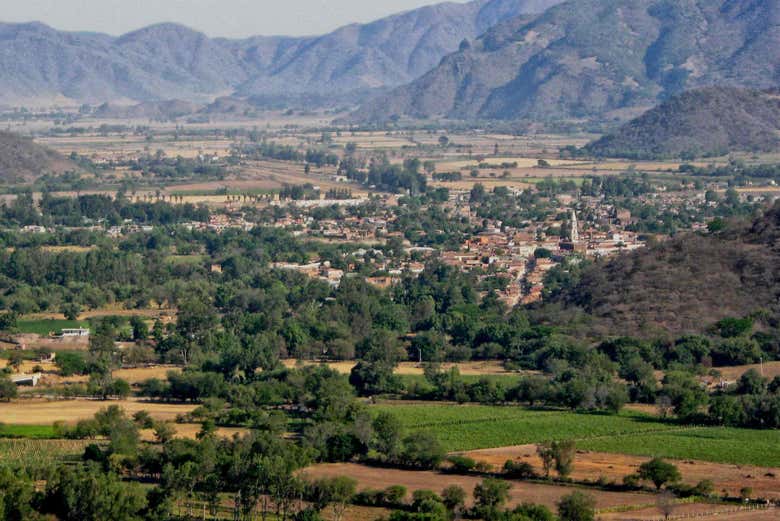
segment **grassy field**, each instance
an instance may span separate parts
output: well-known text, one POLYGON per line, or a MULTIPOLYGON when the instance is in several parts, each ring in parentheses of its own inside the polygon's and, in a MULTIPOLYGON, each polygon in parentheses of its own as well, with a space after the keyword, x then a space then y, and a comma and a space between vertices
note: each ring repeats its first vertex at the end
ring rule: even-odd
POLYGON ((0 424, 0 438, 16 438, 39 439, 50 439, 55 437, 54 427, 50 425, 10 425, 0 424))
POLYGON ((36 334, 46 336, 51 332, 57 333, 62 329, 85 327, 89 327, 88 323, 84 321, 56 320, 41 319, 36 320, 19 320, 17 325, 20 332, 28 334, 36 334))
POLYGON ((554 439, 586 439, 596 437, 643 433, 677 428, 675 426, 658 422, 646 415, 633 412, 625 412, 616 416, 597 414, 582 414, 553 410, 531 410, 520 407, 497 407, 491 406, 426 404, 422 405, 381 405, 371 408, 376 411, 387 411, 396 415, 408 429, 419 429, 435 432, 448 451, 459 451, 533 443, 554 439))
POLYGON ((87 444, 94 443, 94 440, 46 440, 24 439, 0 439, 0 463, 6 463, 21 464, 26 466, 33 465, 45 465, 57 459, 71 459, 81 457, 87 444))
POLYGON ((643 456, 660 456, 677 459, 693 459, 733 464, 737 465, 746 464, 761 466, 780 467, 780 430, 757 430, 709 427, 700 427, 671 432, 646 434, 641 436, 622 436, 611 439, 591 439, 577 444, 581 449, 605 452, 613 452, 643 456))
POLYGON ((598 414, 581 414, 565 411, 543 410, 530 410, 520 407, 464 406, 437 404, 389 405, 384 404, 371 407, 374 412, 385 411, 395 414, 409 430, 422 430, 434 432, 448 451, 466 451, 478 449, 532 444, 553 439, 576 439, 580 449, 603 452, 707 461, 725 463, 780 467, 780 431, 765 431, 711 427, 684 427, 659 421, 643 413, 627 411, 615 416, 598 414))

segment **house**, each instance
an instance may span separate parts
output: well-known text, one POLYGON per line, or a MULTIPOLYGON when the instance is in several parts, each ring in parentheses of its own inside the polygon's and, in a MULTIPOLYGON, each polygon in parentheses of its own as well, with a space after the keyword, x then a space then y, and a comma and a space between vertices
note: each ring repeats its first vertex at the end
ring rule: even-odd
POLYGON ((90 333, 90 329, 80 328, 74 329, 62 329, 60 336, 64 338, 81 337, 88 337, 90 333))

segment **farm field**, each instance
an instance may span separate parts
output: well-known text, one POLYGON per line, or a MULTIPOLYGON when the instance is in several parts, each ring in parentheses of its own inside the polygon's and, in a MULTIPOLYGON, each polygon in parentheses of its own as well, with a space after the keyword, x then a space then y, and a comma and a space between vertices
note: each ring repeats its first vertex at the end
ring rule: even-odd
POLYGON ((385 404, 372 407, 373 412, 386 411, 396 415, 408 429, 425 430, 435 433, 448 451, 461 451, 541 442, 552 439, 584 439, 606 436, 626 435, 676 429, 674 425, 661 423, 644 414, 625 412, 616 416, 597 414, 584 414, 555 410, 532 410, 517 406, 492 406, 440 404, 390 405, 385 404))
MULTIPOLYGON (((431 490, 438 492, 450 485, 459 485, 466 491, 468 496, 467 503, 472 503, 471 493, 476 485, 482 481, 483 477, 448 474, 430 471, 413 471, 397 469, 378 468, 358 464, 344 463, 314 465, 305 470, 306 476, 314 479, 323 477, 350 476, 358 481, 358 490, 369 489, 383 489, 393 485, 403 485, 408 489, 409 495, 416 490, 431 490)), ((543 504, 552 508, 561 497, 571 493, 574 487, 511 481, 510 498, 509 505, 514 506, 524 502, 543 504)), ((598 509, 654 504, 654 497, 649 494, 628 492, 596 491, 588 490, 596 499, 598 509)))
POLYGON ((27 465, 45 465, 50 463, 54 460, 66 458, 77 458, 82 455, 86 446, 95 440, 47 440, 25 439, 0 439, 0 463, 21 463, 27 465))
POLYGON ((88 322, 81 320, 72 321, 70 320, 46 319, 34 319, 30 320, 24 319, 20 319, 17 324, 19 331, 24 334, 37 334, 41 336, 47 336, 52 332, 57 333, 62 329, 77 328, 81 327, 88 328, 89 326, 88 322))
POLYGON ((728 367, 716 368, 721 374, 723 379, 729 381, 735 381, 746 372, 751 369, 753 369, 763 374, 764 377, 771 379, 777 376, 780 376, 780 361, 773 362, 766 362, 762 364, 756 364, 728 367))
POLYGON ((758 430, 712 427, 686 428, 673 432, 656 432, 641 436, 624 436, 614 439, 588 439, 579 444, 582 449, 606 452, 612 452, 648 456, 660 456, 679 459, 693 459, 734 464, 765 465, 780 468, 780 430, 758 430))
MULTIPOLYGON (((713 480, 716 492, 720 493, 725 489, 733 496, 738 496, 741 488, 749 484, 757 497, 780 498, 780 467, 751 466, 716 463, 687 459, 672 461, 681 471, 684 482, 693 485, 705 479, 713 480)), ((641 464, 648 461, 648 457, 579 450, 576 456, 572 477, 577 480, 585 480, 596 481, 600 479, 620 483, 624 476, 635 473, 641 464)), ((536 445, 517 446, 470 451, 463 454, 469 458, 492 465, 496 469, 500 469, 507 460, 522 461, 530 463, 537 471, 542 468, 542 464, 536 453, 536 445)))
POLYGON ((106 401, 78 399, 76 400, 20 400, 9 403, 0 403, 0 423, 19 425, 49 425, 58 421, 71 423, 79 420, 93 417, 96 412, 111 405, 118 405, 129 415, 142 410, 149 412, 151 416, 159 420, 168 421, 174 421, 177 415, 189 413, 197 406, 190 404, 170 404, 140 401, 131 399, 123 401, 106 401))
POLYGON ((566 411, 546 410, 531 410, 519 407, 465 406, 433 404, 399 405, 383 405, 371 407, 374 412, 387 411, 395 414, 408 429, 430 431, 436 434, 446 449, 451 452, 537 443, 553 439, 575 439, 580 449, 601 452, 623 453, 651 457, 655 456, 679 459, 694 459, 719 463, 780 467, 780 432, 712 427, 684 427, 662 422, 648 415, 627 411, 615 416, 596 414, 580 414, 566 411))

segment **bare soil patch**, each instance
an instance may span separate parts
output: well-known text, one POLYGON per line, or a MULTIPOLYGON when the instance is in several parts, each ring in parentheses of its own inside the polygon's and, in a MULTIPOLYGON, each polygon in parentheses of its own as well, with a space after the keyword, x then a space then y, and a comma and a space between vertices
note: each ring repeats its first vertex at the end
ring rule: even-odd
MULTIPOLYGON (((305 472, 308 477, 313 478, 341 476, 350 476, 358 481, 358 489, 382 489, 394 485, 404 485, 410 494, 416 490, 428 489, 438 493, 447 486, 454 485, 460 486, 468 493, 468 503, 473 501, 471 494, 475 486, 482 481, 482 477, 445 474, 429 471, 413 471, 370 467, 363 465, 347 463, 325 464, 309 467, 305 472)), ((515 506, 525 501, 545 505, 553 509, 559 499, 576 489, 572 487, 510 481, 511 486, 509 506, 515 506)), ((645 505, 654 503, 654 496, 649 494, 599 491, 594 489, 586 491, 596 499, 597 508, 611 508, 634 505, 645 505)))
MULTIPOLYGON (((703 480, 708 479, 714 481, 716 494, 726 490, 731 496, 738 496, 741 488, 748 486, 753 489, 753 496, 780 499, 780 469, 714 463, 690 460, 681 461, 677 460, 672 462, 678 466, 685 482, 693 485, 703 480)), ((635 473, 640 465, 649 458, 627 455, 579 451, 576 457, 573 475, 574 479, 595 481, 602 478, 608 482, 621 483, 624 476, 635 473)), ((478 461, 486 462, 499 470, 508 459, 528 462, 539 472, 542 467, 541 461, 536 454, 536 445, 519 446, 471 451, 465 455, 478 461)))

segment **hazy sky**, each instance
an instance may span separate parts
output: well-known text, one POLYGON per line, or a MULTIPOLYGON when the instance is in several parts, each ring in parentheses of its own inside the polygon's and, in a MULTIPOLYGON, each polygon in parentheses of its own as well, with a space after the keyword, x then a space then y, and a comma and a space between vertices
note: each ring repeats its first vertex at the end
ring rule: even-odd
POLYGON ((58 29, 102 32, 117 35, 157 22, 177 22, 205 32, 210 36, 241 37, 252 35, 304 35, 325 33, 339 26, 354 22, 365 22, 390 14, 428 4, 438 3, 437 0, 1 0, 0 21, 9 22, 41 21, 58 29))

